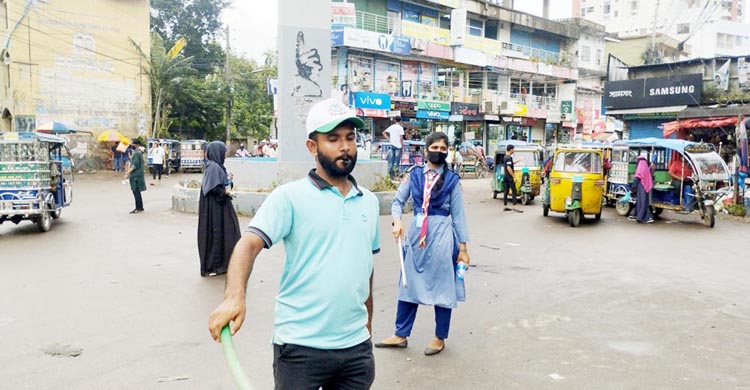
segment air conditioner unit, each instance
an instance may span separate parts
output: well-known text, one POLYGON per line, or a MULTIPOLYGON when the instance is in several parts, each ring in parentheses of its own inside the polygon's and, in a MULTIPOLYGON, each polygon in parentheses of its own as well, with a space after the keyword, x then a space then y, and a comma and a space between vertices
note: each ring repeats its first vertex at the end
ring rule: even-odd
POLYGON ((491 114, 491 113, 495 113, 495 109, 494 105, 492 101, 485 101, 484 104, 484 113, 491 114))
POLYGON ((503 111, 508 109, 508 102, 506 101, 504 101, 499 104, 499 107, 502 112, 503 111))
POLYGON ((423 39, 419 38, 412 38, 411 41, 411 50, 418 51, 425 51, 427 47, 427 41, 423 39))

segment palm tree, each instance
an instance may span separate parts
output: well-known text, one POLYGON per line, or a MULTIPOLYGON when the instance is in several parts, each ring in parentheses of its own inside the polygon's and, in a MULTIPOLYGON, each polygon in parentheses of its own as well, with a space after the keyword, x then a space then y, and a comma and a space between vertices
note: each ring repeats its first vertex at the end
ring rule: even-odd
POLYGON ((184 57, 179 54, 186 43, 184 39, 179 40, 169 51, 166 50, 163 39, 158 33, 151 33, 151 49, 150 56, 147 56, 139 45, 130 39, 131 44, 137 49, 144 62, 141 70, 148 75, 150 80, 152 92, 152 98, 155 102, 153 109, 155 113, 153 122, 152 137, 157 137, 157 130, 161 121, 161 115, 166 98, 170 95, 177 84, 190 70, 190 63, 193 57, 184 57))

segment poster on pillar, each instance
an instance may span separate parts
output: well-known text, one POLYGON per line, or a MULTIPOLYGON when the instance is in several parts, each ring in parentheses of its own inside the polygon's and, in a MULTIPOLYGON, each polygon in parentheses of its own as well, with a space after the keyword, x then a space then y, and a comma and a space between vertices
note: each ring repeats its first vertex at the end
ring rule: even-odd
POLYGON ((307 138, 306 123, 307 113, 314 104, 331 96, 331 7, 329 1, 315 0, 286 0, 278 2, 279 37, 278 46, 278 67, 279 81, 278 88, 279 104, 279 160, 290 162, 308 162, 313 161, 303 141, 307 138), (306 9, 304 13, 299 9, 306 9))

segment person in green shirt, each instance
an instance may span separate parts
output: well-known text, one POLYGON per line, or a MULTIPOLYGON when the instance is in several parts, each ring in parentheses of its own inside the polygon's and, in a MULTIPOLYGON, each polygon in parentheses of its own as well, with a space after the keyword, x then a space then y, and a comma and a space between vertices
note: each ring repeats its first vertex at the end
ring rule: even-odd
POLYGON ((130 169, 126 175, 126 179, 129 179, 130 186, 134 196, 135 202, 135 209, 130 212, 130 214, 136 214, 144 211, 143 202, 141 192, 147 189, 144 176, 144 161, 141 149, 141 142, 137 139, 133 139, 131 146, 134 150, 131 159, 130 169))

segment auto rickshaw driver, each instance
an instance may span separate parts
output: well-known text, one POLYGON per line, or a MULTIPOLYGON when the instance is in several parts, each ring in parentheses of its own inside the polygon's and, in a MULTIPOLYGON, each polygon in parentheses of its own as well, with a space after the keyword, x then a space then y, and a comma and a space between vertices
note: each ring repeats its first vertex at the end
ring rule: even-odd
POLYGON ((668 169, 668 173, 672 179, 671 184, 674 188, 675 193, 678 197, 682 196, 682 205, 687 206, 689 198, 692 198, 693 192, 692 186, 693 182, 692 178, 693 171, 689 163, 686 162, 679 153, 673 152, 668 169))

